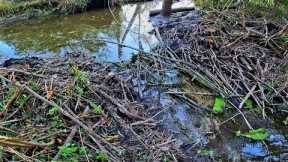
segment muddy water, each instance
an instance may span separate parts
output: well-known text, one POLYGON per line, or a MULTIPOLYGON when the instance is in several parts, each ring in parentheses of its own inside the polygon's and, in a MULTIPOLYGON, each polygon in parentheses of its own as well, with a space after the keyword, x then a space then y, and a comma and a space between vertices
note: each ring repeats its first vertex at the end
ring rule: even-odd
POLYGON ((82 14, 42 18, 42 20, 35 20, 23 23, 14 24, 14 25, 0 28, 0 63, 9 58, 17 58, 25 56, 52 57, 58 56, 73 51, 85 51, 93 56, 98 62, 115 62, 128 60, 136 52, 130 49, 119 46, 115 44, 107 43, 100 41, 96 41, 99 39, 107 39, 107 40, 119 43, 128 44, 133 47, 149 50, 156 42, 154 36, 148 33, 153 28, 148 21, 149 9, 159 6, 159 2, 147 2, 149 3, 133 4, 127 4, 118 9, 90 11, 82 14))

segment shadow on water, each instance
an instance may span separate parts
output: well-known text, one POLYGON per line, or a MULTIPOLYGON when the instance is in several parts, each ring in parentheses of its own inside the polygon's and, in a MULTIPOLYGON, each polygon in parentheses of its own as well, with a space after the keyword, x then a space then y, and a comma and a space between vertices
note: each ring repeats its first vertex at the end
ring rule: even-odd
POLYGON ((265 142, 257 141, 235 135, 238 130, 247 131, 248 129, 242 117, 238 116, 225 123, 222 123, 235 114, 226 110, 224 115, 214 115, 209 110, 211 110, 215 99, 215 96, 199 83, 173 69, 167 69, 164 74, 159 75, 155 72, 152 80, 140 80, 140 88, 137 79, 133 80, 136 91, 141 91, 142 96, 141 100, 153 109, 160 109, 160 113, 157 111, 155 118, 161 121, 161 126, 166 133, 172 135, 176 140, 177 145, 183 150, 187 157, 182 161, 245 161, 249 160, 256 161, 283 161, 288 160, 288 143, 286 135, 288 133, 286 128, 279 128, 276 123, 262 119, 258 116, 252 113, 246 116, 251 123, 256 128, 263 127, 267 128, 270 134, 265 142), (188 95, 192 102, 182 101, 182 94, 192 93, 188 95))
POLYGON ((156 41, 153 35, 147 33, 153 28, 148 21, 148 15, 149 9, 157 6, 158 2, 150 2, 148 3, 128 4, 116 9, 113 9, 113 15, 109 9, 102 9, 94 11, 90 11, 82 14, 55 17, 50 17, 40 20, 35 20, 23 23, 19 23, 12 26, 2 27, 0 30, 0 62, 2 62, 8 58, 17 58, 25 56, 54 57, 73 51, 87 51, 100 62, 116 62, 129 60, 135 51, 128 48, 121 47, 116 44, 111 44, 101 41, 97 41, 97 39, 107 39, 107 40, 119 43, 128 44, 139 49, 139 45, 145 50, 150 50, 150 48, 156 41))

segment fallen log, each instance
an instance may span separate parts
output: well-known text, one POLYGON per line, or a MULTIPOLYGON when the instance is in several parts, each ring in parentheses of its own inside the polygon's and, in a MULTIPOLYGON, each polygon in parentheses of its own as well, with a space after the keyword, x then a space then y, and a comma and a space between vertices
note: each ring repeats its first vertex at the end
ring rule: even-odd
MULTIPOLYGON (((171 12, 174 13, 178 12, 191 11, 195 10, 195 7, 179 7, 175 8, 172 8, 171 12)), ((163 9, 154 9, 156 10, 152 10, 149 12, 149 16, 155 16, 161 14, 162 10, 163 9)))

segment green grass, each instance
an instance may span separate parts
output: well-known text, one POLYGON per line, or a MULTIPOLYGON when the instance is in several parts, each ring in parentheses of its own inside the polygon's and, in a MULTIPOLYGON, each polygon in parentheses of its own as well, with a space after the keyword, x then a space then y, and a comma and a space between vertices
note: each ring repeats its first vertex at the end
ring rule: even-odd
POLYGON ((8 1, 1 1, 0 4, 0 16, 6 16, 13 15, 21 13, 30 12, 34 10, 42 11, 49 10, 65 14, 72 13, 79 10, 84 10, 89 2, 89 0, 58 0, 54 1, 50 0, 19 0, 14 2, 8 1))
POLYGON ((0 15, 3 16, 8 14, 13 13, 17 10, 17 5, 15 3, 7 2, 0 2, 0 15))
MULTIPOLYGON (((288 16, 288 0, 248 0, 246 1, 242 1, 241 5, 237 7, 241 7, 247 10, 246 11, 246 12, 252 15, 257 16, 265 16, 273 18, 280 18, 284 17, 284 18, 288 16)), ((203 9, 214 10, 225 10, 229 8, 234 6, 234 4, 235 0, 195 0, 196 5, 203 9)))
POLYGON ((89 0, 59 0, 59 8, 60 8, 62 12, 75 12, 77 10, 81 9, 81 10, 86 8, 87 4, 88 4, 89 0))

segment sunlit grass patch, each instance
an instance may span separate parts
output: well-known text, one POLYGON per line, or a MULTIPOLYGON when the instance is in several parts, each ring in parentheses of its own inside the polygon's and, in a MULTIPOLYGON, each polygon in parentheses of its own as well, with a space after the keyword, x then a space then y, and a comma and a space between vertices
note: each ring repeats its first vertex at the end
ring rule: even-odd
POLYGON ((58 11, 62 13, 71 13, 80 10, 84 10, 89 2, 89 0, 58 0, 54 1, 48 0, 30 0, 26 1, 24 0, 21 0, 13 2, 7 1, 0 1, 0 16, 4 16, 11 15, 18 13, 23 13, 27 11, 33 10, 46 11, 44 10, 58 11))
POLYGON ((13 13, 17 10, 17 5, 15 3, 9 2, 4 1, 6 2, 4 2, 0 1, 0 16, 2 16, 13 13))

